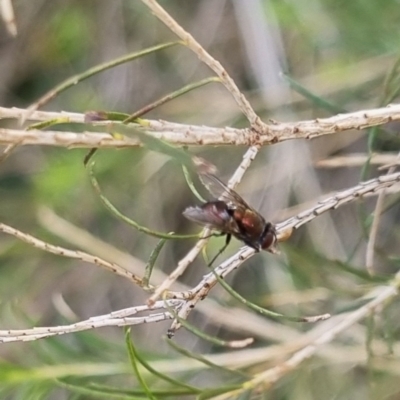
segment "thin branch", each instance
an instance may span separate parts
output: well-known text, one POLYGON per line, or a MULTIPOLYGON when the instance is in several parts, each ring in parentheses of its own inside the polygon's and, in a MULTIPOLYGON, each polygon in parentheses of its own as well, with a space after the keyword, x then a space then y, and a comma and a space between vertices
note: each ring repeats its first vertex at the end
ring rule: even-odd
MULTIPOLYGON (((279 219, 284 220, 288 219, 298 214, 300 214, 311 207, 312 207, 315 202, 314 198, 313 200, 309 200, 291 207, 284 209, 279 212, 279 219)), ((394 185, 385 189, 386 194, 396 194, 400 192, 400 185, 394 185)), ((333 191, 322 196, 320 202, 333 196, 338 192, 333 191)), ((363 195, 364 198, 374 197, 378 197, 379 193, 373 192, 368 192, 363 195)), ((283 241, 285 240, 280 240, 283 241)))
POLYGON ((72 148, 90 148, 94 147, 107 148, 134 147, 140 146, 142 144, 137 139, 120 136, 116 139, 111 135, 106 133, 90 132, 85 132, 81 133, 58 131, 22 130, 0 128, 0 144, 13 145, 42 145, 72 148))
POLYGON ((258 374, 252 379, 244 383, 243 387, 239 390, 235 390, 217 397, 218 400, 224 400, 239 394, 245 390, 254 389, 259 386, 269 386, 285 376, 292 371, 303 362, 314 355, 319 350, 322 345, 329 343, 335 339, 338 335, 359 321, 366 317, 376 308, 386 303, 390 300, 397 296, 400 284, 400 273, 398 273, 390 286, 383 287, 377 292, 375 288, 368 296, 372 299, 353 312, 347 314, 342 317, 337 317, 334 321, 330 321, 324 325, 325 329, 321 331, 321 326, 318 327, 319 334, 311 342, 295 353, 287 360, 272 368, 258 374))
MULTIPOLYGON (((276 122, 268 127, 268 134, 259 133, 255 134, 251 129, 220 128, 172 123, 167 121, 143 120, 141 124, 136 123, 127 125, 175 145, 213 145, 247 145, 263 146, 294 139, 310 139, 325 135, 354 130, 359 130, 374 126, 384 125, 389 122, 400 120, 400 103, 384 107, 345 114, 340 114, 327 118, 296 122, 280 123, 276 122)), ((138 146, 140 141, 124 137, 114 138, 110 135, 105 133, 87 132, 82 133, 33 130, 29 131, 6 129, 2 128, 0 132, 0 144, 12 144, 17 142, 23 144, 48 145, 63 147, 125 147, 138 146)), ((85 124, 84 114, 61 112, 57 113, 36 111, 29 116, 31 120, 47 121, 59 118, 66 122, 85 124)), ((13 108, 9 109, 0 107, 0 119, 7 118, 20 118, 26 115, 26 110, 13 108)), ((96 126, 107 126, 111 123, 115 128, 122 123, 117 121, 99 121, 92 124, 96 126)))
POLYGON ((233 96, 236 102, 249 121, 252 127, 258 131, 258 128, 264 125, 248 101, 238 88, 234 81, 220 63, 216 60, 194 39, 192 35, 183 29, 155 0, 142 0, 151 10, 155 16, 159 19, 173 32, 184 41, 184 44, 196 54, 200 60, 206 64, 212 71, 214 71, 221 80, 221 82, 233 96))
POLYGON ((374 153, 370 156, 366 153, 354 153, 348 154, 341 156, 337 156, 331 157, 314 162, 315 167, 320 168, 339 168, 360 167, 364 165, 367 161, 370 165, 382 165, 395 163, 397 160, 397 153, 393 152, 387 152, 383 153, 374 153))
MULTIPOLYGON (((149 305, 153 304, 156 300, 160 298, 164 291, 170 288, 173 283, 184 273, 187 268, 194 260, 204 247, 208 241, 207 237, 211 234, 211 230, 206 228, 201 234, 202 238, 196 244, 178 264, 174 271, 164 280, 160 286, 156 288, 153 295, 148 300, 149 305)), ((233 175, 227 186, 233 189, 242 180, 243 175, 254 159, 258 151, 258 147, 252 146, 246 152, 241 163, 233 175)), ((179 324, 175 319, 174 323, 179 324)))
MULTIPOLYGON (((370 231, 369 239, 367 244, 366 255, 366 268, 370 275, 374 275, 374 252, 375 246, 381 214, 383 207, 386 191, 384 190, 379 193, 375 208, 373 215, 374 215, 373 220, 370 231)), ((395 171, 396 167, 391 166, 387 172, 387 175, 391 175, 395 171)), ((396 158, 397 163, 400 159, 400 152, 396 158)))
MULTIPOLYGON (((175 318, 172 314, 168 312, 153 314, 149 316, 138 318, 126 318, 137 312, 166 307, 165 301, 157 301, 150 306, 144 305, 118 311, 104 316, 94 317, 82 322, 64 327, 48 327, 14 331, 0 331, 0 341, 14 341, 35 340, 45 337, 105 326, 120 326, 137 324, 175 318)), ((400 173, 379 177, 360 184, 352 188, 339 192, 335 195, 319 203, 310 209, 277 225, 278 237, 284 236, 287 229, 296 229, 323 213, 352 201, 370 192, 376 192, 384 189, 400 181, 400 173)), ((199 301, 205 298, 218 281, 215 274, 223 278, 241 265, 256 253, 252 248, 244 247, 237 253, 215 268, 214 272, 209 273, 193 288, 186 292, 177 292, 173 293, 180 299, 168 300, 168 307, 173 307, 179 318, 186 319, 189 314, 199 301)), ((344 319, 342 324, 335 325, 335 329, 331 329, 318 339, 314 340, 314 344, 303 349, 295 359, 301 361, 316 352, 316 346, 333 339, 335 335, 363 317, 368 312, 378 305, 382 304, 387 299, 397 294, 397 288, 400 284, 400 273, 398 273, 392 286, 384 288, 379 296, 373 295, 374 299, 344 319)), ((61 255, 65 255, 55 245, 49 249, 47 244, 14 230, 2 224, 0 226, 2 231, 12 234, 39 248, 61 255)), ((179 323, 175 320, 168 333, 173 334, 179 327, 179 323)), ((82 252, 72 252, 73 258, 80 258, 82 252)), ((254 382, 258 384, 258 380, 254 382)))
MULTIPOLYGON (((161 321, 173 318, 173 315, 168 311, 157 313, 152 313, 146 316, 140 317, 130 317, 142 311, 150 311, 148 306, 142 305, 128 308, 113 312, 109 314, 93 317, 83 321, 69 325, 50 327, 40 327, 28 329, 16 330, 0 330, 0 342, 27 341, 35 340, 47 337, 75 332, 109 326, 128 326, 161 321)), ((182 300, 167 300, 165 301, 160 301, 153 305, 152 310, 166 309, 168 306, 178 310, 182 303, 182 300)))
POLYGON ((13 152, 18 146, 18 143, 12 143, 14 144, 9 144, 0 155, 0 163, 4 162, 13 152))
MULTIPOLYGON (((148 299, 147 304, 151 306, 162 296, 165 291, 169 289, 174 282, 184 273, 187 268, 195 259, 207 242, 207 239, 200 239, 196 244, 178 263, 177 267, 171 272, 168 276, 155 290, 151 297, 148 299)), ((209 229, 204 229, 201 236, 205 237, 209 235, 209 229)), ((190 290, 187 296, 191 297, 190 290)))
POLYGON ((276 225, 276 228, 278 232, 278 236, 287 230, 296 229, 309 222, 318 216, 329 210, 337 208, 345 204, 353 201, 365 195, 376 192, 391 187, 400 181, 400 172, 388 175, 380 176, 374 179, 368 181, 362 182, 354 187, 338 192, 334 195, 317 203, 317 205, 309 209, 302 212, 296 216, 288 219, 276 225))
POLYGON ((0 15, 2 18, 10 35, 15 36, 13 37, 17 36, 17 27, 16 23, 15 16, 11 0, 0 0, 0 15))
MULTIPOLYGON (((366 269, 371 276, 374 275, 374 262, 375 246, 379 225, 381 214, 383 207, 385 195, 385 190, 379 193, 377 201, 375 207, 373 215, 373 219, 369 235, 366 251, 366 258, 365 265, 366 269)), ((392 172, 395 168, 391 168, 392 172)))
POLYGON ((42 96, 29 107, 25 115, 21 116, 21 120, 29 119, 31 113, 37 110, 59 94, 69 88, 99 73, 141 57, 166 48, 180 44, 180 42, 168 42, 170 43, 165 43, 148 48, 141 51, 131 53, 104 63, 92 67, 82 73, 77 74, 65 80, 49 91, 42 96))
MULTIPOLYGON (((291 235, 292 231, 311 221, 318 216, 330 210, 335 209, 356 199, 368 193, 383 190, 399 182, 400 180, 400 173, 398 173, 379 177, 362 183, 352 188, 337 193, 333 196, 319 202, 313 207, 291 218, 276 225, 276 228, 278 240, 285 240, 291 235)), ((244 247, 237 253, 225 261, 212 272, 204 276, 201 282, 190 291, 191 298, 184 304, 178 313, 179 319, 186 319, 190 313, 195 307, 199 301, 207 297, 211 289, 215 286, 218 281, 215 274, 223 278, 236 269, 245 261, 250 258, 255 254, 255 250, 248 247, 244 247)), ((174 332, 181 327, 179 323, 175 318, 168 332, 170 336, 173 336, 174 332)))
POLYGON ((35 247, 50 253, 69 258, 77 259, 86 262, 99 266, 128 279, 138 285, 142 287, 142 279, 137 276, 126 269, 114 263, 109 262, 99 257, 80 251, 72 250, 50 244, 2 223, 0 223, 0 232, 2 232, 13 236, 35 247))
MULTIPOLYGON (((38 212, 39 221, 44 228, 66 241, 90 253, 94 253, 111 260, 139 275, 142 275, 145 268, 145 264, 133 256, 94 236, 89 232, 72 224, 54 213, 52 210, 42 207, 38 212)), ((284 338, 293 339, 298 335, 291 328, 282 326, 258 316, 251 312, 244 309, 234 309, 235 314, 240 313, 242 319, 248 320, 248 324, 244 326, 235 319, 226 317, 232 312, 232 309, 228 310, 222 305, 210 297, 198 305, 197 311, 206 316, 210 323, 221 324, 229 329, 238 331, 244 334, 267 340, 271 340, 275 341, 284 338)), ((174 286, 179 292, 168 291, 170 298, 180 298, 184 299, 192 297, 190 291, 190 287, 178 281, 174 286)), ((157 268, 152 272, 152 282, 159 284, 165 279, 167 275, 157 268)))
POLYGON ((244 175, 244 174, 250 166, 253 161, 258 153, 260 147, 256 146, 251 146, 242 157, 242 161, 230 179, 228 183, 228 187, 234 189, 241 181, 244 175))
POLYGON ((271 384, 275 382, 297 367, 301 363, 315 354, 321 345, 331 342, 336 336, 367 316, 376 308, 384 304, 389 300, 398 295, 398 291, 400 284, 400 273, 397 273, 391 285, 383 288, 377 294, 375 288, 371 294, 372 299, 357 310, 346 315, 338 322, 335 325, 327 324, 327 330, 321 334, 313 342, 294 354, 290 359, 277 366, 259 374, 248 384, 255 387, 261 384, 271 384))
MULTIPOLYGON (((85 123, 85 114, 62 111, 57 112, 51 111, 34 111, 26 120, 33 121, 43 121, 59 119, 65 119, 66 122, 73 123, 77 123, 81 124, 85 123)), ((27 113, 27 109, 23 109, 15 107, 9 108, 4 107, 0 107, 0 119, 12 119, 21 120, 27 113)))

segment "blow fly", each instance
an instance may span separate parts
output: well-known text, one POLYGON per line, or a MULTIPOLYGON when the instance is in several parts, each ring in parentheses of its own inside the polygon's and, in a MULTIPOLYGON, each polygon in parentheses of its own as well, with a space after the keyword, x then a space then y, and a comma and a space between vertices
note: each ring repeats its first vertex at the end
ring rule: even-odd
POLYGON ((189 207, 184 210, 183 215, 190 220, 198 224, 220 232, 226 235, 226 244, 219 254, 223 251, 229 243, 233 235, 236 238, 257 251, 265 250, 275 254, 276 250, 275 246, 277 241, 276 233, 274 225, 266 220, 255 210, 250 206, 233 190, 228 187, 214 175, 209 173, 204 173, 199 175, 203 183, 215 199, 207 202, 200 206, 189 207))

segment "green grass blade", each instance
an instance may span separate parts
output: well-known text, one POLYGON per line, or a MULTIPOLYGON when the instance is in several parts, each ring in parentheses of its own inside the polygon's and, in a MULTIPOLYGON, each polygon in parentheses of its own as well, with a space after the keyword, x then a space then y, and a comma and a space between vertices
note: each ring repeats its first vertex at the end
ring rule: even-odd
POLYGON ((158 232, 150 229, 146 227, 140 225, 136 222, 127 217, 123 214, 103 195, 98 182, 94 174, 94 164, 93 162, 88 165, 90 180, 92 185, 97 194, 104 205, 111 213, 123 221, 136 229, 141 232, 148 234, 148 235, 162 239, 179 239, 198 238, 200 234, 184 235, 179 235, 167 233, 158 232))
POLYGON ((32 124, 27 127, 26 130, 40 129, 44 129, 52 126, 61 124, 70 123, 70 118, 68 117, 60 117, 58 118, 57 118, 41 122, 32 124))
POLYGON ((293 90, 294 90, 308 100, 313 104, 319 108, 323 109, 333 114, 341 113, 345 113, 346 110, 334 104, 327 101, 319 96, 316 95, 307 89, 295 80, 288 75, 282 73, 282 76, 289 84, 293 90))
MULTIPOLYGON (((103 392, 110 393, 118 393, 137 396, 141 397, 145 397, 147 395, 143 391, 135 390, 128 390, 120 389, 99 384, 95 383, 89 383, 89 387, 103 392)), ((185 396, 193 394, 193 391, 189 389, 176 389, 173 388, 169 389, 156 389, 152 390, 153 395, 157 397, 185 396)), ((201 390, 198 391, 201 392, 201 390)))
POLYGON ((130 361, 134 372, 138 380, 144 391, 147 395, 149 399, 153 400, 157 400, 156 399, 153 395, 143 377, 142 377, 138 367, 134 349, 132 341, 130 336, 130 332, 131 332, 130 328, 126 328, 128 329, 125 329, 125 340, 127 347, 130 361))
POLYGON ((202 390, 193 386, 189 385, 174 379, 156 370, 139 355, 131 340, 131 350, 136 360, 148 371, 159 378, 176 386, 182 387, 188 391, 193 394, 196 393, 201 393, 202 390))
MULTIPOLYGON (((193 156, 189 153, 183 149, 172 145, 160 139, 145 133, 135 127, 123 125, 114 126, 114 130, 118 133, 129 136, 134 136, 138 138, 148 150, 154 151, 158 153, 164 154, 170 157, 174 160, 186 166, 190 169, 196 170, 196 167, 193 161, 193 156)), ((146 120, 135 121, 141 124, 145 129, 146 125, 146 120)))
MULTIPOLYGON (((198 329, 193 325, 187 321, 183 319, 178 316, 174 309, 173 309, 166 303, 166 307, 178 322, 189 331, 198 337, 206 341, 218 346, 232 348, 242 348, 247 346, 253 342, 253 338, 248 338, 243 340, 235 341, 228 341, 220 339, 214 336, 209 335, 203 332, 198 329)), ((172 338, 173 332, 169 332, 172 338)))
POLYGON ((149 288, 149 283, 152 272, 156 261, 162 249, 165 244, 167 239, 164 238, 159 241, 156 246, 153 250, 150 255, 150 257, 145 267, 145 272, 144 276, 142 280, 143 286, 145 288, 149 288))
POLYGON ((249 308, 263 315, 265 315, 278 320, 284 320, 296 322, 315 322, 329 318, 331 316, 328 314, 319 316, 303 317, 298 317, 290 316, 282 314, 266 309, 255 304, 246 299, 234 290, 231 286, 227 284, 223 278, 213 271, 217 279, 222 287, 233 297, 249 308))
POLYGON ((186 357, 194 359, 200 362, 209 367, 238 376, 242 378, 244 377, 247 378, 248 376, 247 374, 221 366, 212 362, 206 358, 201 355, 184 348, 172 340, 167 338, 166 339, 166 343, 170 346, 176 351, 186 357))
POLYGON ((158 107, 191 91, 198 88, 210 83, 215 82, 221 82, 220 78, 216 77, 210 77, 200 81, 192 83, 166 95, 159 99, 145 106, 132 114, 122 122, 126 124, 133 121, 158 107))
POLYGON ((173 42, 170 42, 148 48, 137 52, 131 53, 115 59, 90 68, 82 73, 73 76, 67 79, 46 93, 29 107, 30 111, 36 110, 61 93, 71 87, 99 73, 114 67, 133 60, 144 56, 182 43, 181 41, 177 41, 173 42))
POLYGON ((136 395, 132 395, 127 392, 122 391, 116 388, 115 391, 99 389, 82 384, 72 383, 61 380, 56 380, 57 385, 61 387, 69 390, 72 392, 91 397, 92 398, 100 398, 122 400, 143 400, 146 395, 141 396, 136 395))
POLYGON ((400 89, 400 56, 398 56, 389 72, 388 73, 385 78, 380 102, 379 103, 382 107, 393 101, 398 94, 400 89))
POLYGON ((188 168, 184 165, 182 165, 182 167, 185 179, 188 185, 192 192, 195 196, 197 198, 203 203, 207 202, 206 201, 199 193, 194 185, 194 183, 192 179, 191 178, 188 168))

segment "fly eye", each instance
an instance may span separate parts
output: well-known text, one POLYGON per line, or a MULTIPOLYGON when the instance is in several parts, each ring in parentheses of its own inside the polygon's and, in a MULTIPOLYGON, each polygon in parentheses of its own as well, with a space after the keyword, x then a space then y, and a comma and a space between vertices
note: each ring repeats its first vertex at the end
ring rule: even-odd
POLYGON ((262 248, 265 250, 267 250, 275 244, 276 238, 274 234, 270 232, 268 233, 267 233, 262 244, 262 248))
POLYGON ((272 224, 268 223, 265 228, 262 243, 262 247, 264 250, 268 250, 272 248, 274 248, 274 246, 277 240, 275 230, 272 224))

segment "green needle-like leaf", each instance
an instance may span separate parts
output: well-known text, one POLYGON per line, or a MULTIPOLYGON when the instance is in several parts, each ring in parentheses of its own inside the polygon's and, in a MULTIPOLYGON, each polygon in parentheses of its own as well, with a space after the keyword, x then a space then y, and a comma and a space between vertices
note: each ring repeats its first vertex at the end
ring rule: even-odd
POLYGON ((126 328, 128 329, 125 329, 125 340, 127 347, 130 361, 134 372, 138 380, 144 391, 147 395, 149 399, 153 400, 157 400, 156 399, 153 395, 143 377, 142 377, 137 364, 137 361, 133 344, 130 335, 130 328, 126 328))
POLYGON ((132 226, 139 231, 147 234, 151 236, 163 239, 182 239, 195 238, 199 237, 198 233, 197 235, 183 235, 169 234, 155 231, 148 228, 140 225, 136 222, 127 217, 118 210, 116 208, 102 193, 100 187, 96 178, 94 174, 94 163, 92 162, 89 166, 89 172, 91 184, 98 195, 102 202, 109 211, 114 215, 123 221, 132 226))

